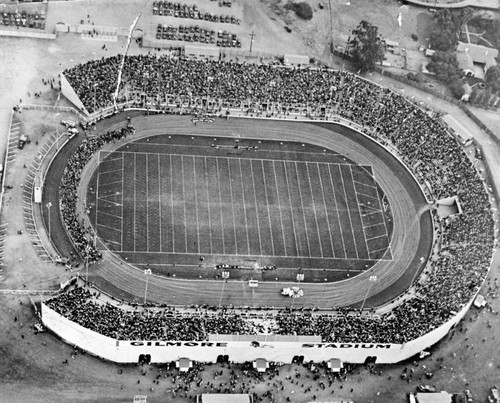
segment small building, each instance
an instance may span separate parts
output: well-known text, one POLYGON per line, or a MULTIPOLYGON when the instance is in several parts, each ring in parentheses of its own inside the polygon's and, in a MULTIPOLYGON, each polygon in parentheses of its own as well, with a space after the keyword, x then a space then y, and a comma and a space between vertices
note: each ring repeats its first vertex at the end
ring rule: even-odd
POLYGON ((284 65, 287 66, 301 67, 305 67, 309 65, 309 58, 308 56, 300 55, 295 55, 285 54, 284 57, 284 65))
POLYGON ((327 366, 330 370, 331 371, 335 373, 340 373, 343 368, 343 364, 341 360, 340 359, 332 358, 334 359, 330 359, 327 363, 327 366))
POLYGON ((257 370, 256 371, 261 373, 266 372, 266 371, 269 367, 269 364, 267 360, 263 358, 257 358, 253 363, 253 368, 257 370))
POLYGON ((180 372, 186 372, 193 367, 193 365, 192 361, 188 358, 181 358, 175 362, 176 369, 177 368, 178 368, 180 372))
MULTIPOLYGON (((496 59, 499 55, 498 49, 491 48, 484 46, 468 43, 458 42, 457 49, 457 60, 459 55, 463 53, 468 54, 472 60, 474 66, 478 66, 483 73, 490 67, 497 65, 496 59)), ((475 75, 477 76, 477 72, 475 75)))
POLYGON ((196 396, 196 403, 253 403, 253 399, 252 395, 246 394, 232 394, 207 393, 196 396))
POLYGON ((445 391, 441 391, 441 392, 422 393, 418 393, 416 394, 416 398, 418 403, 452 403, 452 397, 453 395, 445 391))

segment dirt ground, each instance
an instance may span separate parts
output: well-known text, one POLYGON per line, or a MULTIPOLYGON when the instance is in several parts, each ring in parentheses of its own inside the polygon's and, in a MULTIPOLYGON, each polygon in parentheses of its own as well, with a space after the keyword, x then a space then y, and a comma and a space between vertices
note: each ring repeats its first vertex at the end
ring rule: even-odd
MULTIPOLYGON (((196 393, 207 391, 202 386, 214 381, 214 371, 223 371, 216 383, 228 383, 230 369, 215 365, 208 367, 201 375, 205 381, 201 387, 190 386, 189 397, 173 397, 171 377, 165 378, 166 368, 147 366, 145 376, 138 366, 118 366, 81 353, 74 354, 74 349, 47 332, 35 335, 32 327, 36 319, 30 298, 25 295, 0 294, 0 401, 21 402, 57 402, 64 401, 113 402, 132 401, 133 395, 148 395, 148 401, 189 402, 196 393)), ((288 398, 294 402, 345 400, 360 402, 405 402, 407 392, 413 391, 418 383, 434 384, 439 388, 455 393, 470 388, 475 401, 484 402, 489 387, 500 382, 500 301, 496 279, 500 277, 499 261, 497 255, 482 293, 486 296, 489 306, 481 311, 472 308, 453 336, 446 337, 433 351, 433 355, 414 365, 408 362, 392 366, 376 366, 374 373, 362 367, 357 368, 341 383, 337 380, 323 391, 317 383, 328 378, 313 380, 310 372, 302 367, 288 365, 280 369, 280 375, 251 385, 259 395, 271 389, 276 401, 283 402, 288 398), (405 367, 414 369, 412 382, 402 381, 399 376, 405 367), (430 370, 435 374, 431 380, 425 380, 424 373, 430 370)), ((396 23, 400 4, 391 0, 373 2, 369 0, 332 0, 332 25, 326 0, 311 1, 315 17, 309 22, 297 20, 290 11, 284 11, 285 0, 236 0, 244 21, 240 28, 242 37, 246 30, 244 47, 249 45, 248 36, 252 30, 256 33, 254 51, 305 54, 327 61, 334 67, 342 65, 342 61, 333 59, 328 52, 331 33, 335 43, 342 45, 351 29, 364 18, 379 26, 382 34, 396 40, 406 40, 417 28, 411 24, 418 19, 411 17, 401 31, 396 23), (284 25, 291 27, 292 33, 284 31, 284 25)), ((102 42, 81 39, 75 35, 61 35, 56 41, 6 38, 0 38, 0 155, 4 155, 12 107, 21 101, 54 104, 57 94, 41 81, 56 78, 60 71, 77 63, 123 52, 126 41, 106 42, 106 50, 102 49, 102 42), (34 99, 34 92, 42 92, 42 97, 34 99)), ((21 209, 21 185, 26 174, 25 167, 38 152, 36 141, 41 145, 44 136, 56 127, 62 117, 39 113, 25 112, 17 116, 22 119, 22 128, 34 140, 24 151, 18 152, 15 163, 10 166, 6 183, 14 187, 5 194, 1 223, 8 222, 1 290, 54 289, 70 275, 60 266, 40 263, 26 234, 17 233, 24 225, 21 209)), ((150 2, 117 0, 90 0, 78 2, 55 2, 49 4, 48 26, 63 19, 69 22, 78 22, 82 19, 109 26, 129 26, 138 13, 151 6, 150 2)), ((459 109, 427 94, 374 74, 368 78, 401 92, 442 112, 452 114, 484 147, 485 155, 495 172, 500 172, 500 154, 497 144, 465 117, 459 109)), ((473 110, 500 138, 500 120, 497 112, 473 110)), ((249 377, 233 366, 240 378, 238 385, 251 382, 249 377)), ((421 13, 421 9, 409 7, 409 16, 421 13)), ((131 53, 148 52, 132 44, 131 53)), ((199 0, 200 7, 211 3, 207 0, 199 0)), ((500 185, 500 176, 493 179, 500 185)))

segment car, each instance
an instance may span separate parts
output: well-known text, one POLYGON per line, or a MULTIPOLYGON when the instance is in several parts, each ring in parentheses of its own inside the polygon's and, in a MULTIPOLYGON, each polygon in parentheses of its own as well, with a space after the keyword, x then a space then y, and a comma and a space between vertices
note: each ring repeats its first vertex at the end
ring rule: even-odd
POLYGON ((467 403, 473 403, 472 395, 470 391, 471 390, 465 390, 464 393, 466 397, 467 401, 467 403))
POLYGON ((67 127, 65 128, 76 128, 77 124, 77 123, 71 120, 62 120, 61 123, 63 125, 67 127))
POLYGON ((18 142, 18 147, 19 149, 23 149, 25 145, 28 141, 28 136, 27 136, 23 134, 23 135, 20 136, 18 142))
POLYGON ((407 394, 408 400, 408 402, 411 403, 416 403, 416 399, 414 393, 409 393, 407 394))
POLYGON ((435 385, 426 385, 422 384, 417 387, 418 392, 427 393, 433 393, 437 392, 437 387, 436 389, 435 385))

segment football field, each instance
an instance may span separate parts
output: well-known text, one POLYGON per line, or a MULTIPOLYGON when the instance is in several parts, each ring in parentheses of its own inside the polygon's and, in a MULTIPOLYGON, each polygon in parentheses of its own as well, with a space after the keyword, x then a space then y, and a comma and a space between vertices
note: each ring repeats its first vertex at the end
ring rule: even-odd
POLYGON ((211 138, 163 135, 138 140, 111 152, 101 152, 99 165, 90 184, 86 202, 91 208, 91 221, 107 247, 132 264, 170 271, 175 267, 177 275, 192 277, 217 264, 229 264, 244 268, 274 265, 281 269, 294 269, 330 271, 363 271, 380 259, 391 260, 390 241, 392 227, 390 211, 384 195, 374 178, 371 167, 358 165, 335 152, 303 143, 266 141, 247 139, 241 141, 230 138, 211 138))

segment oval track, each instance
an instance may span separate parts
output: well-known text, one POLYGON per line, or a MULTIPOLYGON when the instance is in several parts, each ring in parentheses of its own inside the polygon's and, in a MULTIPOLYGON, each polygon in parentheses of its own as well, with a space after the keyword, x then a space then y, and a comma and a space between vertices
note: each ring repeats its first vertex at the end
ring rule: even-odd
MULTIPOLYGON (((379 261, 373 268, 351 279, 336 283, 320 284, 301 284, 305 297, 293 301, 294 306, 337 307, 353 305, 363 300, 370 285, 368 278, 375 274, 378 280, 370 290, 371 302, 378 305, 399 295, 410 282, 414 272, 419 269, 418 259, 422 252, 418 249, 430 250, 430 240, 422 244, 420 214, 425 208, 426 202, 417 185, 406 170, 386 151, 358 133, 339 125, 248 119, 218 120, 214 123, 193 125, 188 117, 158 115, 154 116, 133 118, 137 133, 130 140, 162 134, 200 135, 217 137, 232 136, 306 142, 337 151, 359 164, 372 165, 377 183, 381 186, 391 205, 394 223, 393 237, 391 243, 393 261, 379 261)), ((148 285, 148 301, 175 305, 206 304, 219 305, 223 284, 219 281, 204 281, 173 279, 151 276, 148 285)), ((104 261, 91 268, 92 278, 96 285, 118 296, 124 295, 134 297, 140 302, 144 296, 145 278, 142 271, 125 263, 111 253, 105 253, 104 261)), ((292 299, 284 299, 279 292, 282 287, 291 283, 260 283, 258 288, 249 288, 246 282, 230 281, 224 286, 222 304, 241 306, 281 306, 292 303, 292 299)), ((84 192, 91 175, 98 162, 96 157, 88 164, 83 175, 79 192, 84 192)), ((122 146, 124 141, 104 147, 109 150, 122 146)))

